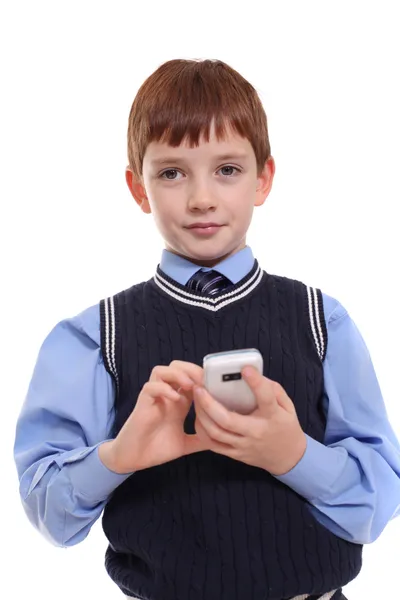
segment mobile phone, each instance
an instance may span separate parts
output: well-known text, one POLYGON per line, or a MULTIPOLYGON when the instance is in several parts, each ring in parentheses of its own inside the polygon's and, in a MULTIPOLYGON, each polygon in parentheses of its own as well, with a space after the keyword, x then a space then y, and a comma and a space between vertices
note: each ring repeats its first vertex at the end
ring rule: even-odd
POLYGON ((243 414, 248 414, 254 411, 257 407, 256 399, 251 389, 242 377, 241 370, 247 366, 253 366, 263 375, 263 359, 261 353, 255 348, 246 349, 215 353, 206 355, 203 360, 204 376, 204 385, 208 392, 212 396, 229 410, 243 414))

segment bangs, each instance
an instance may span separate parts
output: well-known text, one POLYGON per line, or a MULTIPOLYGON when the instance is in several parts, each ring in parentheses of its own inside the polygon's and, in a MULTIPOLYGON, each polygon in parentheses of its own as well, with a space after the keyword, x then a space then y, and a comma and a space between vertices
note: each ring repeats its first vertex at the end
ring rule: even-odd
POLYGON ((162 93, 158 97, 148 116, 149 143, 153 141, 164 142, 176 148, 185 140, 190 147, 198 146, 201 138, 209 142, 212 123, 214 123, 217 140, 222 141, 230 129, 242 137, 246 137, 246 133, 254 129, 254 120, 248 98, 243 97, 239 90, 228 81, 213 77, 211 82, 194 72, 192 77, 186 77, 179 85, 175 84, 163 89, 162 93))
POLYGON ((262 169, 270 154, 266 115, 256 91, 253 86, 236 71, 221 61, 211 60, 200 61, 177 59, 162 64, 142 85, 133 103, 129 117, 128 132, 128 150, 129 166, 137 175, 141 175, 144 154, 149 142, 162 142, 176 148, 185 141, 192 148, 198 146, 202 139, 209 143, 212 124, 218 141, 223 141, 229 131, 249 140, 255 152, 258 168, 262 169))

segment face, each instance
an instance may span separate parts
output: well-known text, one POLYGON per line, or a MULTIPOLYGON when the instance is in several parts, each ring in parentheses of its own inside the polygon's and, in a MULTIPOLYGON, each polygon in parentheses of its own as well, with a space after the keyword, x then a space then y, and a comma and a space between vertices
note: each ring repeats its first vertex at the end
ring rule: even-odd
POLYGON ((197 264, 211 267, 246 246, 246 234, 252 218, 254 207, 264 203, 270 191, 275 170, 273 158, 268 159, 261 176, 257 176, 256 158, 250 142, 230 130, 223 141, 217 141, 212 127, 209 143, 202 139, 198 147, 190 148, 185 140, 179 147, 174 148, 165 143, 151 142, 147 148, 143 162, 143 179, 137 182, 130 170, 126 170, 126 178, 130 190, 144 212, 152 213, 167 249, 197 264))

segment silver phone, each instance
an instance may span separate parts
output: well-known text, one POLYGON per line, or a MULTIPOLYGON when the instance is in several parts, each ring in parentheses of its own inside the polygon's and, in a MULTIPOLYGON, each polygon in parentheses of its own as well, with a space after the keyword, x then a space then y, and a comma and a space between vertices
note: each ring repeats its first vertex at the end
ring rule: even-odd
POLYGON ((215 353, 206 355, 203 360, 204 376, 204 385, 207 390, 212 396, 229 410, 243 414, 248 414, 254 411, 257 407, 257 403, 254 395, 252 391, 241 375, 241 370, 247 366, 253 366, 263 375, 263 359, 261 353, 255 348, 246 349, 215 353))

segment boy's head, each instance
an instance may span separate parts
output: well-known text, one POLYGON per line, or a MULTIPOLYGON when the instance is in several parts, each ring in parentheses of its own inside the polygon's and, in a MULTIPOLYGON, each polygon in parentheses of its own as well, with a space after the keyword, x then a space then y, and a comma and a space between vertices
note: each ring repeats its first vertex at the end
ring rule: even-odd
POLYGON ((269 144, 266 114, 256 91, 240 74, 221 61, 171 60, 160 66, 141 86, 131 108, 128 130, 128 163, 126 178, 130 191, 143 211, 152 214, 168 249, 198 264, 211 266, 246 246, 246 234, 250 224, 254 207, 264 203, 271 189, 275 168, 269 144), (207 230, 191 227, 195 224, 216 223, 217 228, 207 230))

